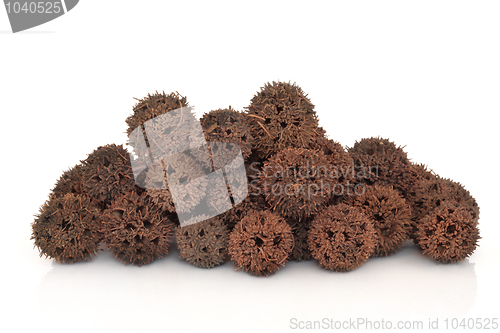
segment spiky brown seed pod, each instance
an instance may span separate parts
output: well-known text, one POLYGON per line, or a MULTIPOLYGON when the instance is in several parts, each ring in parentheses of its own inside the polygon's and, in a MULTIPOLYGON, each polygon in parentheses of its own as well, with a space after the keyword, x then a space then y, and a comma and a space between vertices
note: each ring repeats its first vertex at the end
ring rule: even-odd
POLYGON ((101 229, 104 236, 103 242, 112 250, 113 256, 118 260, 126 264, 132 264, 140 266, 152 262, 156 257, 161 258, 169 253, 169 242, 174 229, 174 223, 165 215, 163 215, 161 211, 143 191, 140 195, 135 191, 130 191, 115 198, 104 212, 102 220, 101 229))
POLYGON ((120 194, 135 190, 136 186, 128 152, 120 145, 111 144, 99 147, 95 150, 83 161, 81 170, 83 178, 84 191, 97 200, 105 204, 109 203, 113 198, 120 194))
POLYGON ((252 138, 247 120, 244 114, 229 107, 225 109, 212 110, 201 117, 200 122, 205 134, 205 137, 208 143, 213 142, 228 142, 236 144, 241 150, 242 155, 245 160, 251 155, 251 146, 252 138))
POLYGON ((425 196, 427 192, 426 187, 429 182, 433 182, 439 177, 433 171, 423 164, 412 163, 412 167, 413 171, 416 176, 415 183, 404 194, 406 201, 410 204, 411 210, 411 218, 412 222, 410 232, 410 236, 415 242, 415 234, 417 225, 424 216, 428 214, 427 208, 423 209, 422 205, 423 201, 421 197, 423 195, 425 196))
POLYGON ((144 184, 147 186, 146 191, 147 195, 152 199, 153 203, 159 207, 162 211, 171 213, 175 213, 175 205, 170 191, 168 185, 168 181, 162 166, 156 165, 148 171, 144 180, 144 184), (158 168, 158 169, 153 171, 153 168, 158 168))
POLYGON ((378 137, 365 138, 355 144, 348 150, 352 157, 357 170, 357 177, 369 184, 376 183, 382 185, 388 185, 392 186, 403 194, 411 189, 416 180, 416 176, 411 163, 402 147, 396 146, 394 142, 378 137))
POLYGON ((206 196, 206 192, 208 181, 206 177, 207 171, 203 169, 203 166, 196 162, 193 158, 186 154, 178 154, 164 161, 167 182, 166 183, 177 213, 185 213, 189 212, 200 203, 201 200, 206 196))
POLYGON ((220 265, 225 262, 228 253, 227 249, 228 233, 227 226, 217 216, 198 223, 192 224, 177 228, 176 233, 178 248, 180 251, 180 257, 195 266, 203 268, 211 268, 220 265))
POLYGON ((139 101, 133 108, 133 114, 129 116, 126 120, 128 126, 127 135, 130 135, 133 130, 147 121, 161 115, 173 110, 189 106, 186 98, 177 93, 164 94, 166 92, 159 93, 157 92, 153 94, 148 94, 148 96, 142 99, 138 100, 139 101))
POLYGON ((253 138, 253 148, 260 156, 265 157, 278 152, 285 148, 300 148, 309 147, 317 135, 318 125, 318 121, 314 106, 302 89, 295 84, 283 82, 275 82, 271 83, 266 83, 262 89, 253 97, 250 104, 247 108, 248 120, 253 138))
POLYGON ((243 201, 226 212, 218 216, 227 225, 230 232, 238 222, 249 212, 253 210, 262 211, 269 209, 269 206, 265 199, 262 195, 258 195, 250 193, 243 201))
POLYGON ((296 149, 285 149, 274 155, 266 162, 260 175, 260 182, 259 184, 263 194, 273 210, 285 217, 303 220, 310 216, 319 212, 329 199, 337 190, 338 180, 332 172, 332 166, 331 159, 325 156, 322 151, 298 148, 296 149))
POLYGON ((340 183, 348 183, 356 180, 356 172, 353 159, 340 143, 326 137, 326 131, 322 128, 320 126, 318 131, 320 134, 311 145, 309 149, 316 149, 322 151, 326 156, 330 158, 333 166, 338 175, 340 183))
POLYGON ((89 197, 85 195, 81 195, 70 193, 58 196, 52 196, 41 208, 32 225, 32 238, 40 252, 40 256, 44 255, 60 263, 71 263, 91 260, 96 255, 98 251, 101 235, 98 231, 98 227, 100 222, 100 211, 89 197))
POLYGON ((82 173, 81 170, 81 166, 82 165, 78 164, 63 173, 56 183, 52 191, 52 195, 59 197, 69 193, 78 194, 82 194, 84 193, 82 173))
POLYGON ((260 276, 268 276, 276 273, 280 266, 283 266, 289 257, 293 244, 293 235, 290 227, 282 217, 267 210, 265 211, 250 211, 245 216, 235 227, 230 233, 228 246, 231 259, 237 267, 253 275, 260 276))
POLYGON ((345 203, 351 206, 359 208, 367 217, 371 219, 374 225, 375 235, 376 235, 373 256, 387 256, 392 254, 401 248, 404 242, 409 236, 409 232, 411 224, 411 213, 409 205, 398 191, 386 186, 380 186, 376 184, 374 185, 368 185, 365 187, 366 191, 360 195, 354 194, 345 198, 345 203))
POLYGON ((458 207, 465 207, 469 212, 476 223, 479 219, 479 207, 475 199, 471 196, 470 192, 463 187, 460 183, 434 175, 432 177, 426 178, 422 178, 417 184, 415 188, 415 195, 413 203, 414 212, 413 213, 413 229, 415 230, 421 222, 424 217, 432 212, 437 207, 438 207, 445 202, 451 203, 458 207))
POLYGON ((470 256, 474 251, 480 238, 476 220, 472 215, 468 208, 461 206, 457 207, 456 205, 450 202, 444 202, 421 220, 417 227, 416 237, 418 243, 421 248, 423 253, 434 259, 438 262, 449 263, 460 261, 470 256))
POLYGON ((300 221, 296 219, 286 219, 286 221, 290 226, 292 230, 294 241, 294 245, 291 253, 290 254, 290 259, 298 262, 312 259, 312 256, 308 246, 307 240, 309 232, 310 224, 312 219, 308 219, 304 221, 300 221))
POLYGON ((158 205, 163 211, 171 213, 184 213, 188 212, 198 205, 202 199, 206 196, 207 180, 204 176, 210 172, 205 169, 203 164, 196 161, 193 157, 186 153, 170 155, 161 165, 157 164, 151 167, 146 174, 143 182, 145 185, 147 195, 151 197, 154 203, 158 205), (173 197, 172 193, 176 194, 173 197))
POLYGON ((316 216, 311 223, 308 239, 308 245, 312 255, 318 262, 321 267, 330 270, 343 272, 353 270, 365 262, 372 254, 375 247, 375 233, 372 221, 362 213, 360 209, 341 203, 340 204, 328 207, 316 216))

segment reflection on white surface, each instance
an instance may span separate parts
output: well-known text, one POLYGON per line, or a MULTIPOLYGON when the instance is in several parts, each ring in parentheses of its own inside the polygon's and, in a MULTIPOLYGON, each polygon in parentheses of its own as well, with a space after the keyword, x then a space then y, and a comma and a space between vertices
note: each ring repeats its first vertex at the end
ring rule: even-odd
POLYGON ((53 269, 42 279, 37 297, 40 308, 44 316, 54 319, 54 325, 76 325, 74 329, 143 330, 154 327, 165 327, 164 332, 174 328, 180 329, 237 328, 241 331, 253 331, 267 327, 264 331, 277 330, 288 330, 290 319, 294 317, 300 320, 320 320, 324 318, 335 318, 339 320, 362 317, 375 320, 382 318, 398 320, 419 318, 454 317, 465 316, 475 302, 477 285, 474 264, 467 260, 457 264, 443 265, 423 256, 409 241, 402 250, 392 256, 384 258, 373 258, 359 268, 349 273, 334 273, 320 269, 314 261, 296 263, 291 261, 275 275, 268 278, 254 277, 240 271, 234 271, 235 266, 230 262, 213 269, 199 269, 180 260, 176 248, 169 256, 142 267, 126 266, 113 259, 109 251, 103 251, 92 262, 69 265, 53 264, 53 269))

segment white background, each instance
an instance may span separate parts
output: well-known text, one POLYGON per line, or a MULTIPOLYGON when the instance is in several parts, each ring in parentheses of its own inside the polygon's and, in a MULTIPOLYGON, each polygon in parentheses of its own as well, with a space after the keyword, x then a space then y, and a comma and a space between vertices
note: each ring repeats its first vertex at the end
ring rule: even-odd
POLYGON ((65 16, 25 32, 12 35, 5 10, 0 9, 0 30, 1 190, 2 270, 0 323, 2 331, 45 332, 292 332, 291 318, 307 322, 324 318, 379 321, 422 320, 426 329, 430 317, 443 328, 448 318, 500 318, 498 295, 499 266, 498 175, 498 112, 500 108, 500 3, 496 1, 349 1, 337 2, 225 1, 83 1, 65 16), (351 273, 334 273, 320 269, 315 262, 289 263, 270 278, 258 278, 235 270, 231 262, 211 270, 198 269, 180 260, 176 249, 167 257, 140 268, 120 264, 106 250, 90 262, 64 266, 40 257, 30 238, 33 219, 59 175, 101 145, 126 142, 124 119, 131 113, 135 100, 155 91, 178 92, 187 97, 199 116, 210 110, 230 106, 242 110, 265 82, 276 80, 295 82, 308 93, 329 136, 348 147, 361 138, 380 135, 402 145, 414 161, 427 164, 440 175, 463 183, 480 204, 480 246, 470 258, 456 265, 437 264, 419 253, 411 243, 392 257, 372 259, 351 273))

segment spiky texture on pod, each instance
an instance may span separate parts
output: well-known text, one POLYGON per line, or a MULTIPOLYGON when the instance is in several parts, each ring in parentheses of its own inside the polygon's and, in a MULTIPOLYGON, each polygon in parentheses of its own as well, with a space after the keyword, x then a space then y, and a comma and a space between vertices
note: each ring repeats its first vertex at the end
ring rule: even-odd
POLYGON ((132 264, 140 266, 152 262, 156 257, 161 258, 169 253, 169 242, 174 229, 174 223, 165 215, 163 215, 161 211, 143 191, 140 195, 135 191, 130 191, 115 198, 104 212, 101 227, 101 231, 104 236, 103 242, 112 250, 113 256, 118 260, 126 264, 132 264))
POLYGON ((351 206, 359 208, 366 216, 372 220, 376 236, 373 256, 387 256, 392 254, 401 248, 405 240, 408 240, 411 221, 411 214, 410 207, 400 193, 391 187, 375 185, 366 185, 365 192, 361 195, 352 195, 345 198, 345 203, 351 206))
POLYGON ((32 238, 39 250, 41 255, 51 258, 60 263, 72 263, 76 262, 87 261, 97 254, 101 238, 101 234, 98 231, 101 211, 97 208, 92 199, 85 195, 81 195, 70 193, 58 196, 51 196, 49 200, 42 206, 32 225, 32 238))
POLYGON ((378 137, 365 138, 355 144, 348 150, 352 157, 357 170, 357 176, 362 179, 368 184, 376 183, 382 185, 387 185, 392 186, 403 194, 410 190, 416 181, 416 176, 411 163, 402 147, 397 147, 394 142, 378 137))
POLYGON ((309 234, 310 224, 312 219, 311 218, 304 221, 300 221, 296 219, 286 219, 286 221, 290 226, 292 230, 294 241, 292 252, 290 254, 290 259, 298 262, 312 259, 312 255, 308 247, 307 239, 309 234))
POLYGON ((330 159, 339 179, 339 183, 349 183, 356 180, 356 172, 353 159, 349 153, 344 148, 341 144, 326 137, 326 132, 323 128, 319 127, 319 135, 310 146, 310 149, 316 149, 321 151, 330 159))
POLYGON ((175 213, 175 207, 172 196, 168 186, 168 181, 162 166, 156 165, 151 167, 151 168, 147 173, 144 180, 144 184, 146 185, 146 194, 150 197, 154 204, 158 206, 162 211, 170 213, 175 213))
POLYGON ((148 94, 148 96, 142 99, 138 100, 139 101, 133 108, 133 114, 126 119, 127 126, 128 124, 127 134, 130 135, 133 130, 147 121, 161 115, 173 110, 189 106, 186 98, 177 93, 164 94, 166 92, 159 93, 157 92, 153 94, 148 94))
POLYGON ((245 160, 251 155, 251 146, 252 138, 247 120, 244 114, 228 107, 230 108, 213 110, 208 113, 206 113, 201 117, 200 122, 205 134, 205 137, 208 143, 213 142, 228 142, 236 144, 241 149, 242 155, 245 160))
POLYGON ((157 172, 148 172, 144 181, 147 187, 146 191, 147 195, 151 197, 153 202, 158 205, 163 211, 170 212, 185 213, 196 207, 205 196, 207 187, 207 179, 203 176, 207 174, 207 171, 203 169, 201 164, 196 162, 194 158, 187 154, 176 154, 163 161, 165 173, 160 165, 155 165, 158 169, 157 172))
POLYGON ((415 195, 413 203, 414 211, 414 220, 417 225, 427 215, 444 202, 449 202, 468 209, 472 217, 477 222, 479 218, 479 207, 475 199, 471 196, 470 192, 463 187, 460 183, 434 175, 427 178, 422 178, 417 184, 415 191, 415 195))
POLYGON ((295 84, 283 82, 268 83, 253 97, 247 110, 248 120, 253 138, 253 150, 263 157, 267 157, 286 148, 299 148, 308 147, 313 141, 318 134, 318 121, 314 106, 302 89, 295 84))
POLYGON ((265 199, 262 195, 257 195, 250 192, 247 197, 240 203, 231 209, 224 213, 219 216, 222 221, 227 225, 229 230, 232 230, 237 223, 249 212, 253 210, 259 211, 263 211, 269 209, 269 206, 265 199))
POLYGON ((470 210, 462 206, 457 206, 450 202, 444 202, 421 220, 417 227, 416 239, 424 254, 429 256, 438 262, 447 263, 451 263, 463 260, 471 255, 474 251, 480 238, 476 220, 472 215, 470 210))
POLYGON ((188 212, 193 208, 199 204, 202 199, 206 196, 207 183, 207 179, 202 176, 206 175, 207 171, 203 170, 202 166, 195 162, 193 158, 185 154, 181 154, 176 157, 164 162, 166 174, 168 182, 167 186, 175 202, 176 213, 181 213, 188 212))
POLYGON ((78 164, 63 173, 56 183, 53 189, 51 194, 57 197, 59 197, 69 193, 78 194, 83 194, 84 192, 83 182, 83 178, 81 170, 81 164, 78 164))
POLYGON ((411 239, 415 240, 415 233, 417 229, 417 225, 424 216, 428 214, 427 208, 423 209, 422 205, 423 201, 421 197, 428 190, 426 190, 428 182, 433 182, 439 177, 433 171, 423 164, 412 163, 412 166, 411 166, 416 177, 415 183, 404 194, 406 201, 410 204, 411 210, 411 227, 409 235, 411 239))
POLYGON ((99 147, 95 150, 83 161, 81 170, 83 178, 84 191, 89 195, 99 201, 105 204, 109 203, 113 198, 122 193, 133 191, 136 187, 133 173, 128 152, 120 145, 111 144, 99 147))
POLYGON ((280 266, 283 266, 289 257, 293 244, 293 235, 290 227, 282 217, 268 210, 264 211, 249 211, 241 221, 236 224, 229 237, 229 255, 237 267, 253 275, 260 276, 268 276, 276 273, 280 266))
POLYGON ((341 203, 334 206, 329 206, 316 216, 311 223, 308 239, 308 245, 312 255, 318 262, 320 267, 333 271, 339 271, 343 272, 353 270, 365 262, 372 254, 375 247, 375 233, 372 221, 362 213, 360 209, 341 203))
POLYGON ((325 204, 335 192, 338 184, 338 180, 332 172, 332 166, 331 159, 325 156, 322 151, 298 148, 296 149, 285 149, 274 155, 266 162, 260 175, 260 186, 263 194, 273 210, 282 215, 289 218, 303 220, 319 212, 325 204))
POLYGON ((189 263, 200 268, 211 268, 220 265, 225 262, 228 253, 227 249, 228 233, 227 226, 217 216, 198 223, 192 224, 177 228, 176 233, 177 242, 181 257, 189 263))

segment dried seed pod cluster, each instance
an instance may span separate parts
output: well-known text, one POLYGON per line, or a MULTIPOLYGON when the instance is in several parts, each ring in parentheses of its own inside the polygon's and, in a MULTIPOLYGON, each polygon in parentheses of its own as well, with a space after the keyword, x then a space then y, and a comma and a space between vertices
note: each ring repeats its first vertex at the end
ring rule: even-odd
POLYGON ((229 255, 238 268, 244 270, 253 275, 262 276, 268 276, 275 273, 288 260, 293 244, 293 235, 290 227, 282 217, 267 210, 263 211, 249 211, 235 227, 231 233, 229 239, 229 255))
POLYGON ((160 210, 144 192, 138 194, 135 190, 116 197, 104 212, 103 219, 100 230, 104 237, 103 241, 111 250, 114 257, 118 260, 127 264, 129 263, 140 266, 153 261, 156 257, 161 258, 168 253, 169 249, 170 237, 173 233, 174 223, 170 220, 168 216, 162 215, 160 210))
POLYGON ((362 194, 346 197, 345 202, 351 206, 359 208, 373 223, 376 237, 375 240, 375 248, 372 256, 384 256, 391 255, 402 247, 404 241, 408 240, 410 227, 410 216, 411 214, 410 207, 399 193, 391 187, 374 184, 366 186, 366 191, 362 194))
POLYGON ((314 105, 298 85, 284 82, 266 83, 253 97, 243 113, 230 108, 209 111, 196 121, 186 98, 176 93, 154 93, 139 101, 126 121, 131 154, 120 145, 107 145, 98 148, 79 164, 64 172, 55 185, 32 225, 32 238, 40 253, 61 263, 87 261, 97 254, 101 244, 106 245, 116 259, 126 264, 141 266, 170 253, 171 237, 176 236, 180 258, 197 267, 212 268, 231 259, 236 268, 257 276, 272 276, 288 261, 316 260, 319 266, 327 270, 343 272, 355 269, 372 257, 393 255, 409 239, 413 240, 424 254, 438 262, 449 263, 463 260, 474 252, 480 239, 478 226, 479 208, 476 201, 461 184, 438 176, 424 165, 411 162, 403 149, 390 140, 378 137, 364 138, 346 150, 340 143, 328 138, 325 130, 319 126, 314 105), (134 175, 135 156, 159 157, 173 143, 187 150, 149 166, 139 165, 149 172, 134 175), (213 186, 207 175, 218 172, 223 176, 226 186, 213 186), (245 165, 239 169, 230 162, 242 157, 245 165), (244 188, 247 179, 248 197, 241 198, 244 188), (225 204, 228 199, 232 204, 230 210, 225 204), (208 142, 196 146, 193 142, 208 142))
POLYGON ((358 208, 350 206, 346 204, 341 203, 328 207, 315 217, 311 224, 308 239, 308 245, 313 257, 317 260, 320 266, 326 269, 343 272, 352 270, 365 262, 373 253, 377 239, 372 220, 367 216, 358 208))
POLYGON ((41 208, 40 212, 36 217, 32 227, 33 231, 32 238, 40 251, 40 255, 55 259, 56 262, 65 263, 71 263, 90 260, 97 254, 101 239, 101 235, 98 230, 99 224, 101 220, 100 211, 90 197, 83 195, 76 195, 72 193, 68 193, 60 196, 53 195, 41 208))
POLYGON ((218 217, 214 217, 201 222, 177 228, 176 232, 176 236, 181 258, 193 265, 202 268, 211 268, 224 263, 228 254, 227 244, 228 234, 228 229, 226 224, 218 217))

